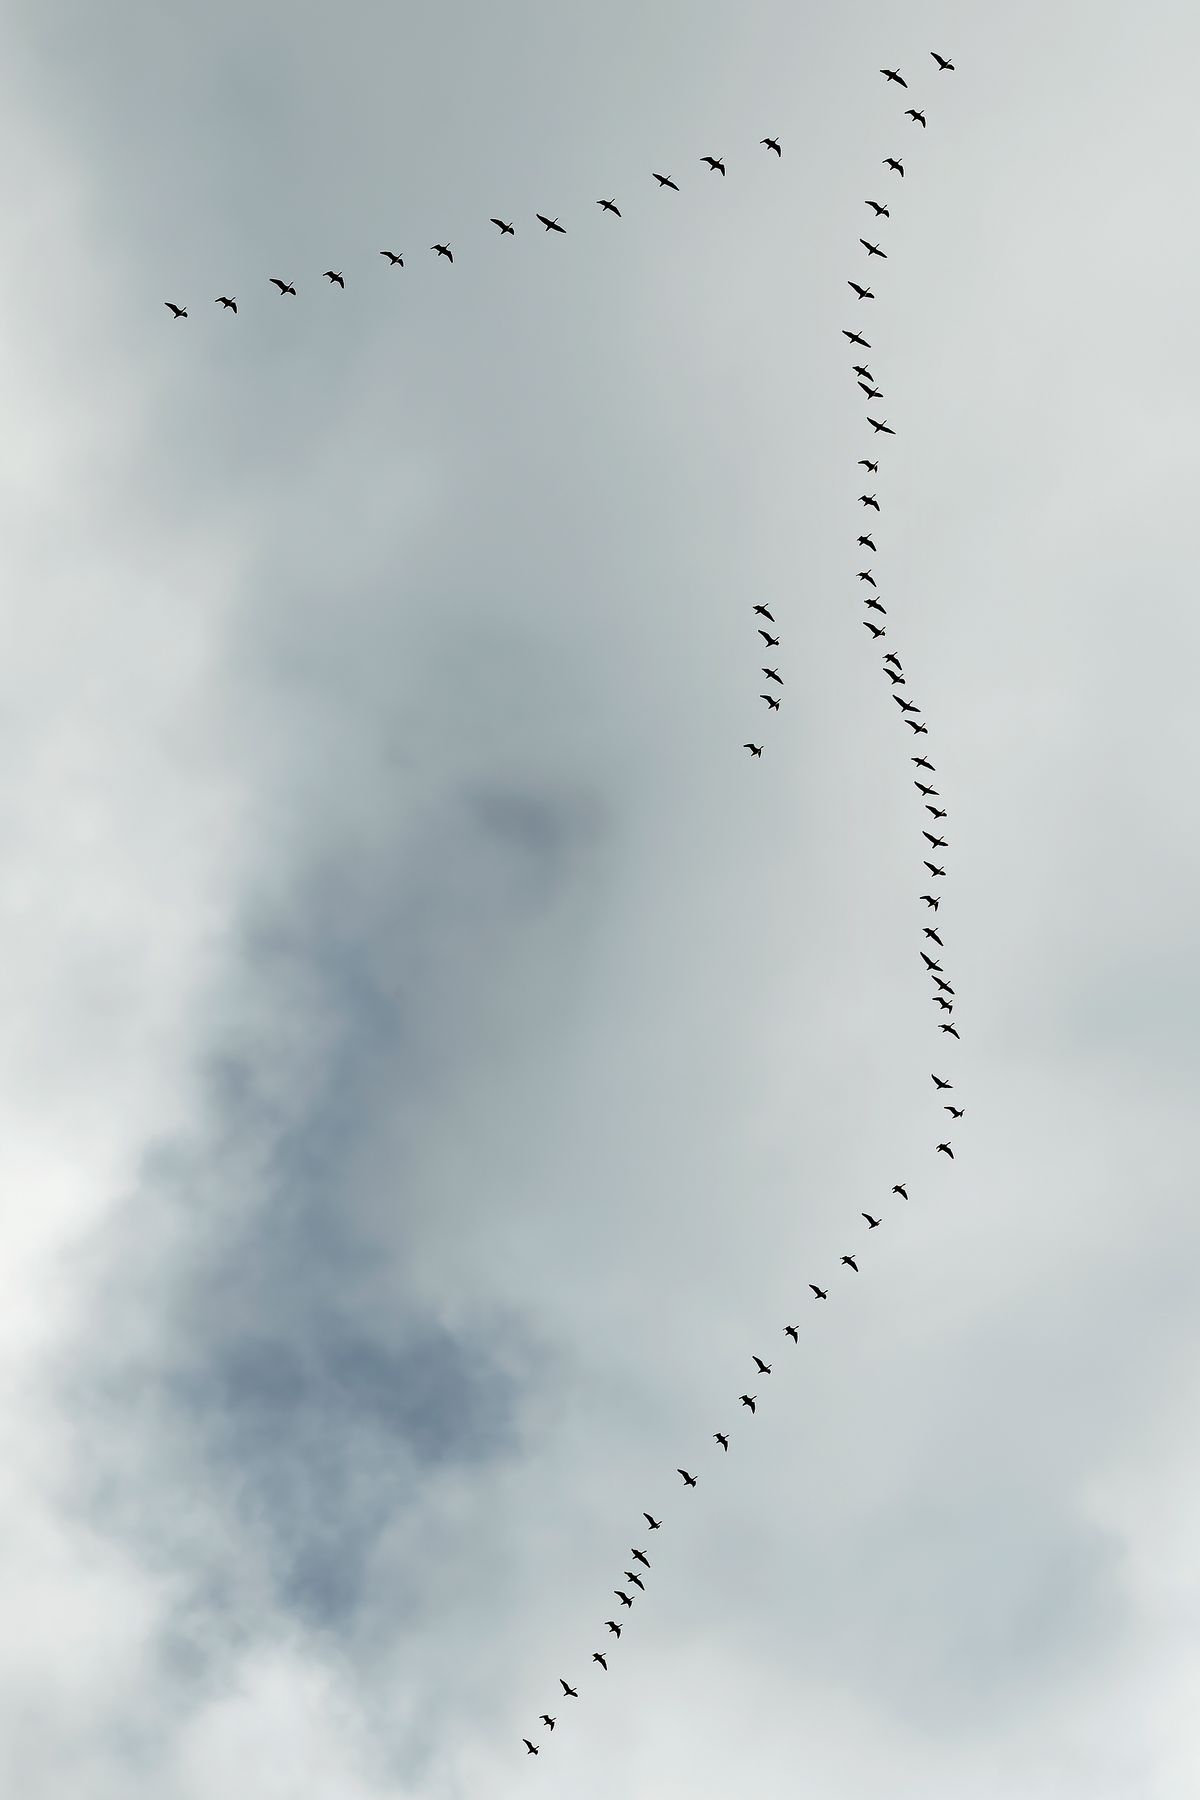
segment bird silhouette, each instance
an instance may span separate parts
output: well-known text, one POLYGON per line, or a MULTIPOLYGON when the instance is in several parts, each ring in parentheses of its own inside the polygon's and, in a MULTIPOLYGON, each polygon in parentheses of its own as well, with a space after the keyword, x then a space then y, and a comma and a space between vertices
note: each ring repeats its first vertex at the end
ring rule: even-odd
POLYGON ((236 314, 238 310, 236 302, 236 297, 220 296, 216 299, 215 303, 220 305, 236 314))
POLYGON ((823 1290, 815 1284, 809 1283, 810 1288, 816 1298, 820 1300, 826 1300, 828 1296, 827 1290, 823 1290))
POLYGON ((860 503, 871 507, 877 511, 881 510, 878 502, 874 495, 859 495, 860 503))
POLYGON ((843 1255, 840 1259, 842 1264, 850 1266, 855 1272, 859 1272, 857 1263, 853 1255, 843 1255))
POLYGON ((934 959, 929 956, 926 952, 922 951, 921 956, 928 970, 941 972, 942 965, 934 959))
POLYGON ((893 1185, 891 1192, 900 1196, 907 1200, 908 1198, 907 1189, 904 1183, 893 1185))
POLYGON ((947 1142, 942 1142, 937 1145, 937 1152, 946 1154, 953 1161, 954 1155, 951 1145, 947 1142))
POLYGON ((773 623, 775 622, 774 616, 766 606, 762 604, 754 604, 753 609, 754 613, 763 616, 773 623))
POLYGON ((610 199, 602 199, 595 202, 598 206, 620 218, 622 215, 614 200, 610 199))
POLYGON ((868 288, 857 283, 852 280, 848 280, 847 285, 851 286, 852 289, 860 299, 874 299, 873 292, 868 288))
POLYGON ((761 670, 767 678, 772 679, 780 685, 783 685, 783 680, 776 670, 762 666, 761 670))
POLYGON ((932 834, 924 830, 922 834, 933 848, 939 848, 948 847, 948 841, 932 834))
POLYGON ((751 743, 746 743, 742 746, 751 752, 752 758, 762 756, 762 747, 751 743))
POLYGON ((910 760, 917 766, 925 769, 930 772, 936 772, 934 765, 922 756, 913 756, 910 760))
POLYGON ((886 166, 897 172, 903 179, 905 172, 901 159, 889 157, 883 159, 886 166))
POLYGON ((713 1434, 714 1438, 722 1447, 726 1453, 728 1450, 728 1437, 722 1433, 718 1432, 713 1434))
POLYGON ((649 1513, 643 1512, 642 1516, 646 1519, 649 1529, 654 1530, 660 1529, 662 1522, 654 1519, 649 1513))
POLYGON ((771 150, 779 157, 781 157, 781 147, 777 139, 771 137, 767 137, 759 141, 763 146, 767 147, 771 150))
POLYGON ((753 1414, 756 1410, 755 1403, 757 1396, 743 1394, 740 1398, 742 1404, 750 1410, 753 1414))
POLYGON ((952 1105, 947 1105, 943 1108, 955 1119, 961 1119, 965 1114, 965 1110, 952 1105))
POLYGON ((771 1365, 766 1363, 756 1355, 751 1355, 758 1371, 769 1375, 772 1371, 771 1365))
POLYGON ((700 159, 707 164, 713 172, 720 172, 724 178, 726 172, 724 160, 709 156, 705 156, 700 159))
POLYGON ((950 1081, 931 1073, 931 1077, 938 1091, 952 1090, 953 1085, 950 1081))
MULTIPOLYGON (((915 735, 929 734, 926 726, 914 719, 906 718, 904 722, 913 730, 915 735)), ((945 871, 939 871, 941 874, 945 871)))
POLYGON ((881 433, 889 435, 895 435, 894 427, 892 429, 886 420, 879 421, 868 415, 868 420, 877 434, 881 433))
POLYGON ((269 278, 270 283, 276 286, 281 296, 288 295, 296 296, 296 290, 294 284, 286 282, 279 278, 269 278))
POLYGON ((767 694, 761 694, 759 697, 765 700, 770 710, 780 710, 780 701, 772 696, 767 694))
POLYGON ((886 205, 873 200, 868 199, 864 203, 871 207, 877 217, 890 217, 890 210, 886 205))
POLYGON ((641 1591, 645 1591, 643 1579, 635 1572, 627 1571, 623 1572, 625 1578, 638 1587, 641 1591))
POLYGON ((523 1742, 529 1754, 536 1756, 539 1754, 539 1748, 527 1738, 523 1738, 523 1742))
POLYGON ((175 319, 187 318, 188 314, 186 306, 182 307, 170 302, 164 302, 164 304, 171 313, 175 319))
POLYGON ((930 895, 921 895, 920 898, 936 912, 940 906, 940 899, 930 895))
POLYGON ((442 244, 436 244, 431 247, 436 253, 450 261, 453 262, 453 255, 448 245, 442 244))
POLYGON ((555 1719, 549 1715, 544 1714, 540 1716, 540 1722, 544 1723, 552 1732, 555 1728, 555 1719))
POLYGON ((379 250, 379 254, 389 260, 389 264, 393 266, 397 265, 402 266, 404 259, 402 254, 399 254, 387 249, 379 250))
POLYGON ((859 382, 858 384, 866 397, 871 400, 883 397, 882 391, 875 387, 871 386, 864 382, 859 382))
POLYGON ((864 365, 852 365, 852 371, 863 380, 869 381, 874 379, 869 369, 864 365))
POLYGON ((857 578, 861 581, 867 581, 873 588, 878 587, 870 570, 857 571, 857 578))
POLYGON ((931 996, 932 1001, 949 1014, 953 1011, 953 1006, 951 1002, 946 1000, 944 996, 940 994, 936 994, 931 996))
POLYGON ((906 116, 910 117, 913 121, 920 124, 923 128, 927 128, 927 121, 925 115, 922 111, 910 108, 906 112, 906 116))
POLYGON ((768 632, 759 627, 759 635, 763 637, 765 644, 769 647, 776 647, 780 645, 780 640, 778 636, 773 636, 768 632))
POLYGON ((598 1663, 607 1673, 608 1667, 605 1655, 599 1652, 592 1652, 592 1661, 598 1663))
POLYGON ((903 697, 893 694, 894 701, 905 715, 909 713, 919 714, 921 709, 914 704, 903 697))
POLYGON ((649 1560, 643 1552, 636 1548, 632 1548, 630 1553, 632 1558, 640 1563, 649 1569, 650 1565, 649 1560))
POLYGON ((870 255, 881 258, 886 259, 887 255, 879 246, 867 240, 860 238, 860 242, 870 255))
POLYGON ((949 72, 955 69, 953 62, 945 58, 935 51, 930 52, 940 72, 949 72))
POLYGON ((884 672, 894 685, 906 685, 906 680, 904 676, 885 664, 884 667, 884 672))
POLYGON ((498 217, 491 217, 490 222, 497 226, 502 235, 515 235, 515 227, 511 222, 507 222, 498 217))
POLYGON ((652 172, 655 180, 659 183, 660 187, 669 188, 675 191, 679 191, 676 183, 669 177, 659 174, 656 172, 652 172))
POLYGON ((883 660, 885 664, 894 664, 898 670, 902 667, 900 660, 895 653, 891 652, 884 655, 883 660))
POLYGON ((536 216, 538 221, 542 223, 547 231, 553 231, 565 235, 565 228, 558 222, 557 218, 552 219, 537 212, 536 216))
POLYGON ((926 809, 935 820, 940 819, 945 819, 948 815, 946 809, 941 809, 927 804, 926 809))
POLYGON ((922 930, 924 935, 940 947, 944 947, 944 943, 935 927, 923 927, 922 930))
POLYGON ((878 462, 867 459, 859 459, 858 466, 862 466, 870 472, 878 472, 878 462))
POLYGON ((952 1022, 939 1022, 939 1029, 943 1032, 954 1036, 956 1040, 960 1040, 960 1035, 952 1022))
POLYGON ((868 609, 876 610, 886 615, 886 609, 880 601, 873 595, 869 595, 864 598, 864 603, 868 609))
POLYGON ((858 333, 847 330, 842 327, 842 334, 853 344, 866 348, 872 347, 868 341, 858 333))
POLYGON ((866 1221, 870 1229, 878 1228, 882 1221, 863 1211, 861 1215, 866 1221))
POLYGON ((564 1679, 560 1677, 560 1685, 565 1696, 574 1697, 578 1697, 578 1692, 569 1685, 564 1679))
MULTIPOLYGON (((925 861, 924 865, 935 878, 938 877, 944 878, 946 874, 945 869, 929 862, 925 861)), ((906 721, 906 723, 912 724, 912 721, 906 721)))
POLYGON ((632 1598, 621 1590, 613 1590, 614 1593, 625 1607, 632 1608, 633 1602, 632 1598))
POLYGON ((621 1636, 622 1628, 619 1624, 611 1620, 605 1621, 608 1630, 618 1638, 621 1636))
POLYGON ((878 627, 868 620, 861 621, 867 629, 872 633, 873 637, 877 639, 886 634, 886 628, 882 627, 878 627))
POLYGON ((676 1470, 682 1477, 685 1483, 689 1487, 695 1487, 697 1484, 697 1479, 685 1470, 680 1468, 676 1470))
POLYGON ((788 1325, 784 1327, 785 1334, 790 1336, 798 1346, 798 1329, 793 1325, 788 1325))
POLYGON ((919 792, 924 796, 930 796, 938 794, 936 790, 918 781, 914 781, 914 785, 919 792))
POLYGON ((887 78, 889 82, 893 82, 906 88, 908 84, 897 70, 884 68, 879 71, 887 78))
POLYGON ((323 272, 324 278, 329 279, 332 285, 336 284, 344 290, 345 286, 344 278, 342 272, 329 269, 323 272))

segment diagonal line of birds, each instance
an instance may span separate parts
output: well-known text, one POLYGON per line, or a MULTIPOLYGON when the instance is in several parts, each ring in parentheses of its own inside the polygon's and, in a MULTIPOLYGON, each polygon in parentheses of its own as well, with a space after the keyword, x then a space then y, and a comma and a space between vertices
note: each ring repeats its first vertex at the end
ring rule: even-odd
MULTIPOLYGON (((296 281, 278 276, 269 276, 266 281, 277 290, 278 298, 299 298, 296 281)), ((534 216, 544 233, 567 235, 567 227, 556 218, 537 211, 534 216)), ((516 236, 516 221, 493 215, 487 222, 504 238, 516 236)), ((377 252, 390 269, 405 268, 405 252, 384 248, 377 252)), ((616 198, 598 198, 594 203, 603 213, 619 220, 624 216, 616 198)), ((235 294, 220 294, 212 302, 226 313, 239 314, 239 301, 235 294)), ((346 285, 344 270, 329 268, 321 272, 321 279, 344 292, 346 285)), ((705 155, 698 160, 708 167, 709 172, 726 178, 726 158, 705 155)), ((451 264, 455 263, 454 250, 449 242, 438 242, 428 247, 431 253, 451 264)), ((651 171, 651 175, 659 190, 681 191, 678 183, 669 175, 651 171)), ((163 303, 175 321, 189 319, 188 305, 168 300, 163 303)), ((782 159, 782 147, 778 137, 768 136, 760 140, 760 146, 782 159)))
MULTIPOLYGON (((935 990, 931 997, 939 1012, 936 1022, 943 1035, 960 1039, 953 1017, 957 997, 939 958, 945 947, 941 933, 939 881, 946 877, 946 867, 934 858, 949 847, 941 827, 948 814, 938 788, 925 778, 937 775, 936 767, 916 740, 929 736, 922 709, 907 696, 907 677, 899 655, 891 647, 881 652, 882 668, 902 722, 912 733, 914 782, 933 830, 922 824, 922 859, 930 890, 918 897, 925 907, 920 957, 935 990)), ((622 1587, 612 1589, 618 1617, 603 1620, 603 1648, 591 1651, 590 1662, 604 1674, 627 1625, 626 1616, 646 1593, 652 1565, 646 1546, 666 1521, 643 1510, 644 1544, 631 1546, 628 1559, 635 1567, 622 1570, 622 1587)), ((863 588, 865 625, 875 646, 887 637, 887 625, 875 621, 887 617, 872 564, 855 572, 863 588)), ((952 1122, 965 1117, 950 1077, 930 1071, 935 1095, 952 1122)), ((762 601, 752 605, 753 617, 767 621, 755 628, 769 650, 781 646, 774 612, 762 601)), ((850 367, 869 404, 883 398, 869 364, 858 362, 850 367)), ((784 680, 778 668, 763 665, 761 672, 777 691, 760 693, 771 714, 780 710, 784 680)), ((872 216, 870 230, 883 231, 892 214, 889 202, 871 198, 864 201, 872 216)), ((878 554, 873 515, 868 528, 858 535, 856 550, 872 558, 878 554)), ((889 259, 882 245, 861 235, 858 240, 869 262, 889 259)), ((873 345, 860 331, 843 328, 842 334, 857 351, 872 352, 873 345)), ((873 439, 897 435, 894 426, 868 412, 873 439)), ((773 1376, 774 1364, 753 1352, 750 1358, 759 1381, 773 1376)), ((756 1416, 760 1394, 741 1392, 737 1402, 749 1418, 756 1416)), ((701 1477, 682 1466, 675 1468, 684 1492, 696 1490, 701 1477)), ((559 1675, 557 1702, 579 1698, 578 1686, 559 1675)), ((864 510, 882 517, 882 503, 874 491, 857 496, 864 510)), ((895 178, 906 178, 903 157, 887 155, 881 163, 895 178)), ((720 1428, 711 1437, 722 1457, 729 1454, 732 1431, 720 1428)), ((859 1275, 859 1251, 842 1254, 838 1267, 859 1275)), ((925 111, 911 106, 903 115, 922 131, 928 129, 925 111)), ((852 279, 847 282, 860 302, 876 299, 870 287, 852 279)), ((868 1234, 882 1227, 883 1217, 866 1210, 859 1212, 868 1234)), ((888 84, 908 88, 907 80, 897 68, 879 70, 888 84)), ((781 1332, 794 1349, 800 1347, 800 1326, 786 1322, 781 1332)), ((930 52, 939 73, 954 73, 954 62, 935 51, 930 52)), ((831 1288, 808 1282, 811 1300, 826 1303, 831 1288)), ((890 1195, 906 1203, 910 1199, 907 1181, 893 1183, 890 1195)), ((880 458, 863 456, 856 466, 878 476, 880 458)), ((937 1142, 934 1153, 956 1160, 950 1138, 937 1142)), ((538 1722, 549 1733, 556 1731, 558 1717, 545 1711, 538 1722)), ((526 1736, 522 1740, 527 1756, 538 1757, 543 1745, 526 1736)), ((753 759, 761 758, 764 746, 751 741, 743 745, 753 759)), ((781 155, 779 144, 767 138, 764 142, 781 155)))

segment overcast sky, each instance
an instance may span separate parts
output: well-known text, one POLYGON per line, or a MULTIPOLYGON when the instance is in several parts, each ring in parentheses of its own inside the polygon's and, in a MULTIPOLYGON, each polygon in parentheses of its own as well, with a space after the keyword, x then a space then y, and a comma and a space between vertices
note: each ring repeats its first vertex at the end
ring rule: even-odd
POLYGON ((25 1800, 498 1800, 536 1790, 587 1799, 1182 1800, 1200 1781, 1200 1382, 1196 1196, 1200 877, 1195 780, 1195 92, 1200 20, 1193 5, 884 3, 366 4, 9 0, 0 86, 2 684, 0 1110, 0 1788, 25 1800), (938 1035, 921 960, 923 811, 879 656, 892 645, 927 721, 951 849, 940 916, 962 1045, 938 1035), (884 401, 878 517, 855 504, 871 439, 841 328, 865 320, 884 401), (592 1664, 635 1543, 654 1564, 604 1674, 592 1664), (873 518, 889 639, 863 631, 857 534, 873 518), (784 705, 766 716, 754 603, 778 620, 784 705), (967 1116, 950 1127, 929 1072, 949 1073, 967 1116), (885 241, 864 305, 862 235, 885 241))

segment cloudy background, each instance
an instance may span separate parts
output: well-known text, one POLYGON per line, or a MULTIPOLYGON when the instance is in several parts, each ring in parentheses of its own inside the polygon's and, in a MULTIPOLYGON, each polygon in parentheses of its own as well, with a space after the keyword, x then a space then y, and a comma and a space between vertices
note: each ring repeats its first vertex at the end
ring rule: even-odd
POLYGON ((1194 91, 1200 24, 1191 5, 709 4, 425 6, 10 0, 0 97, 3 660, 0 1397, 0 1788, 31 1800, 330 1800, 819 1795, 825 1800, 1177 1800, 1200 1779, 1196 1098, 1200 853, 1195 801, 1194 91), (889 419, 876 566, 951 817, 945 932, 964 1043, 936 1035, 919 958, 920 812, 902 733, 859 616, 855 458, 870 453, 841 328, 865 314, 889 419), (606 1677, 589 1666, 634 1542, 655 1564, 606 1677), (869 193, 893 202, 873 309, 852 301, 869 193), (779 618, 785 707, 763 718, 753 601, 779 618), (948 1167, 931 1068, 967 1105, 948 1167), (776 1363, 752 1422, 737 1405, 755 1350, 776 1363), (905 69, 926 135, 875 70, 905 69))

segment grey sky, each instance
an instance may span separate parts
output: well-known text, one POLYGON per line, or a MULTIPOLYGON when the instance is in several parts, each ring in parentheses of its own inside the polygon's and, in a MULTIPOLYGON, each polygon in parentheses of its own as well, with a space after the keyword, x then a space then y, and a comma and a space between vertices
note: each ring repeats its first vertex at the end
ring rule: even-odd
POLYGON ((212 1800, 236 1787, 273 1800, 500 1800, 538 1785, 589 1799, 811 1793, 825 1800, 1176 1800, 1197 1786, 1196 942, 1192 388, 1196 15, 1185 5, 855 6, 323 7, 221 0, 203 9, 13 3, 1 86, 4 672, 2 1111, 0 1788, 41 1800, 212 1800), (869 311, 872 365, 898 431, 878 480, 889 630, 930 723, 954 852, 943 918, 965 1041, 947 1058, 917 959, 919 813, 853 583, 862 410, 839 329, 869 311), (606 1677, 589 1669, 633 1542, 655 1562, 606 1677), (869 193, 894 202, 873 308, 852 300, 869 193), (764 720, 750 604, 777 613, 786 705, 764 720), (947 1064, 967 1107, 948 1170, 928 1070, 947 1064), (880 64, 900 65, 930 126, 914 132, 880 64), (738 1406, 755 1350, 774 1363, 753 1421, 738 1406))

